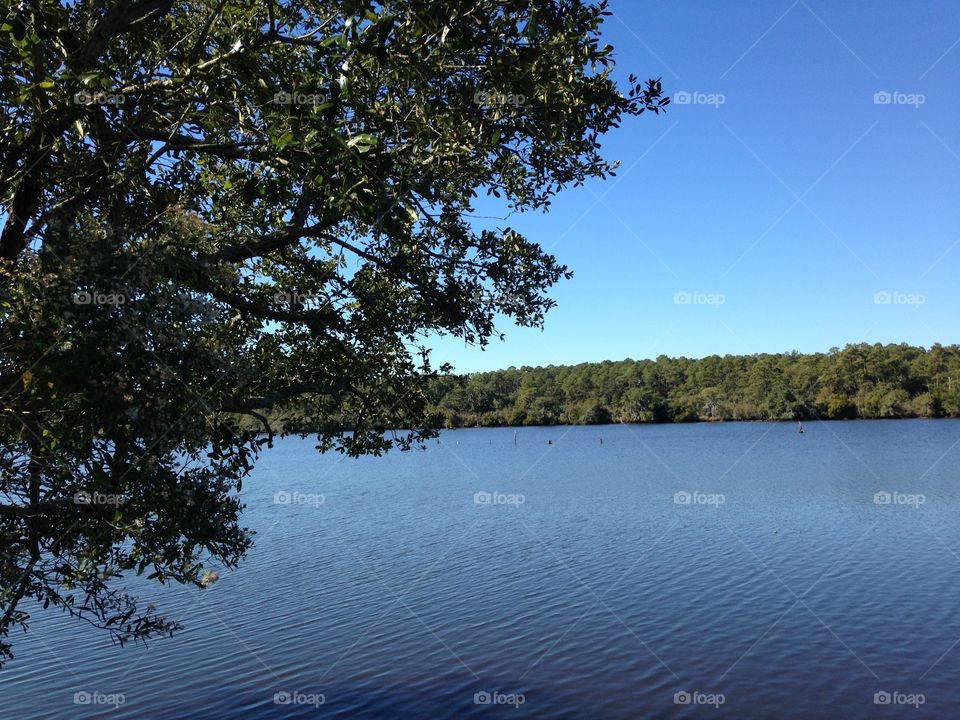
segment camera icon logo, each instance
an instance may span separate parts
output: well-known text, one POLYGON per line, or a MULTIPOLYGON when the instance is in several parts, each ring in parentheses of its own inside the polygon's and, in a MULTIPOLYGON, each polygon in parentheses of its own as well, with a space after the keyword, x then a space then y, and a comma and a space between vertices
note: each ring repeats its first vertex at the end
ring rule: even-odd
POLYGON ((274 493, 273 500, 274 504, 290 504, 292 501, 292 497, 290 492, 284 491, 279 491, 274 493))
POLYGON ((874 104, 881 105, 888 105, 892 103, 893 97, 891 93, 886 91, 879 91, 874 94, 873 98, 874 104))
POLYGON ((691 103, 692 97, 690 92, 684 91, 679 91, 674 94, 672 100, 674 104, 682 105, 686 105, 691 103))
POLYGON ((489 705, 492 701, 492 697, 490 693, 486 691, 480 691, 474 694, 474 703, 478 705, 489 705))
POLYGON ((680 505, 687 505, 691 504, 692 498, 690 493, 686 491, 680 491, 675 493, 673 497, 674 503, 680 505))
POLYGON ((89 692, 83 691, 79 691, 74 694, 73 700, 74 704, 82 705, 91 704, 92 700, 92 696, 89 692))
POLYGON ((292 701, 292 697, 290 693, 286 691, 279 691, 274 694, 273 701, 275 704, 282 705, 290 704, 292 701))
POLYGON ((474 494, 474 501, 475 505, 489 505, 492 501, 492 497, 491 493, 484 491, 480 491, 474 494))
POLYGON ((892 503, 892 497, 891 493, 885 491, 881 491, 874 494, 874 503, 878 505, 887 505, 892 503))
POLYGON ((692 695, 687 691, 679 691, 674 694, 674 704, 681 705, 689 705, 692 701, 692 695))
POLYGON ((885 691, 879 691, 874 694, 874 704, 881 705, 887 705, 891 704, 892 700, 892 696, 889 692, 885 691))

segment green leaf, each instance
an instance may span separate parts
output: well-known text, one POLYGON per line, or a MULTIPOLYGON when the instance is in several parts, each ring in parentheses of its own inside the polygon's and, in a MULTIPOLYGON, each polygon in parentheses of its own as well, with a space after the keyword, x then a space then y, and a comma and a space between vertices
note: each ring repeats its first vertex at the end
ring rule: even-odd
POLYGON ((363 133, 355 136, 347 141, 347 147, 355 149, 361 153, 366 153, 377 145, 377 139, 374 135, 367 133, 363 133))
POLYGON ((11 20, 10 27, 11 36, 18 43, 22 42, 26 36, 26 27, 21 18, 15 15, 11 20))

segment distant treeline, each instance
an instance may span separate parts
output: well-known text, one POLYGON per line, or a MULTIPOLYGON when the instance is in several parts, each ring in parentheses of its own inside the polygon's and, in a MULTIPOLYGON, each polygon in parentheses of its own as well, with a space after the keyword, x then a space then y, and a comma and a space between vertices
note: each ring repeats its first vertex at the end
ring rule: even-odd
POLYGON ((797 353, 711 356, 700 359, 659 357, 655 360, 623 360, 565 366, 525 367, 435 379, 430 396, 440 423, 447 427, 656 422, 660 423, 729 420, 776 420, 932 417, 960 417, 960 345, 915 347, 904 344, 859 344, 815 354, 797 353))

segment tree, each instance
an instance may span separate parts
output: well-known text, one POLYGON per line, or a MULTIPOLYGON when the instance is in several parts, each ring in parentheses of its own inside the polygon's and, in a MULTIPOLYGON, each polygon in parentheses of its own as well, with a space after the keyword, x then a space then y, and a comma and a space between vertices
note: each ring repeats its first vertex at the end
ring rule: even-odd
POLYGON ((585 404, 579 421, 585 424, 609 424, 612 420, 612 416, 610 410, 597 401, 589 401, 585 404))
POLYGON ((605 6, 574 0, 264 0, 110 0, 19 3, 0 24, 0 219, 0 380, 4 394, 0 416, 0 532, 3 536, 0 660, 9 655, 8 630, 29 620, 24 600, 59 607, 127 641, 177 627, 122 593, 122 576, 131 571, 203 587, 211 581, 206 566, 233 566, 250 544, 236 491, 273 431, 264 412, 316 430, 319 449, 361 454, 408 447, 430 435, 426 382, 434 373, 424 341, 426 334, 451 334, 483 346, 493 336, 498 312, 520 325, 539 326, 553 303, 545 292, 570 272, 536 244, 508 227, 478 227, 470 218, 478 194, 493 195, 510 211, 546 210, 560 188, 611 175, 616 166, 600 157, 598 138, 628 116, 661 109, 669 102, 654 79, 619 91, 612 77, 612 49, 598 42, 605 6), (394 427, 422 428, 396 436, 384 432, 394 427))
POLYGON ((611 422, 692 422, 700 420, 741 420, 850 419, 858 417, 935 417, 960 416, 960 347, 935 345, 928 351, 921 347, 877 344, 854 346, 824 354, 801 355, 797 352, 743 356, 709 356, 695 361, 685 358, 593 363, 557 367, 513 369, 471 376, 438 378, 432 385, 431 397, 452 424, 597 424, 611 422), (482 389, 483 405, 460 390, 468 387, 482 389))

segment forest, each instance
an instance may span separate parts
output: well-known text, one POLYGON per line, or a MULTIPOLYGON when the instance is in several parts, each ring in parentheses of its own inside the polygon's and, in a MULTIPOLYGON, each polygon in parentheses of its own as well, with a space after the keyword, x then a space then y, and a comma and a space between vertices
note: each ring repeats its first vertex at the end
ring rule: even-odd
POLYGON ((655 360, 627 360, 560 366, 510 368, 497 371, 435 378, 430 387, 435 420, 444 427, 574 424, 699 422, 703 421, 837 419, 927 417, 960 417, 960 346, 935 344, 929 349, 902 344, 855 344, 821 353, 794 353, 710 356, 699 359, 659 357, 655 360))

